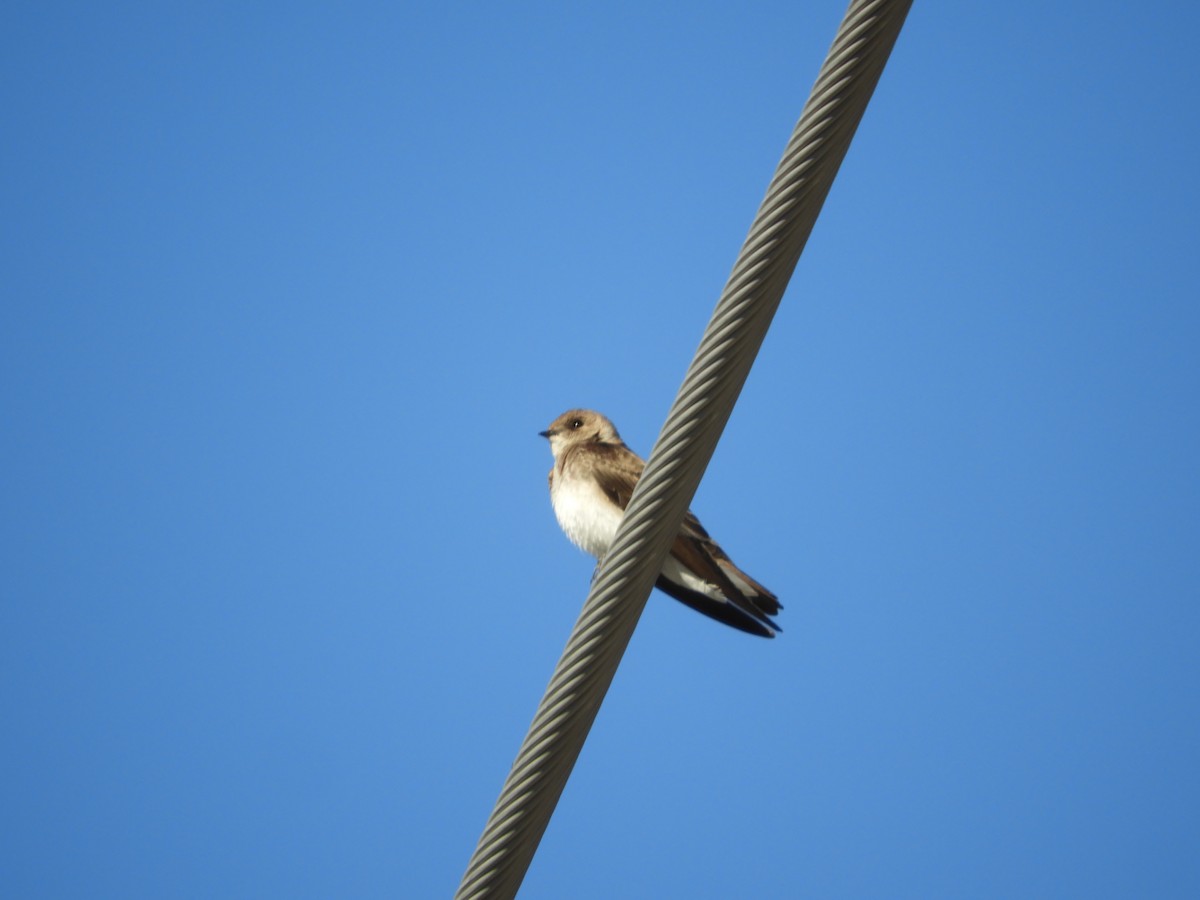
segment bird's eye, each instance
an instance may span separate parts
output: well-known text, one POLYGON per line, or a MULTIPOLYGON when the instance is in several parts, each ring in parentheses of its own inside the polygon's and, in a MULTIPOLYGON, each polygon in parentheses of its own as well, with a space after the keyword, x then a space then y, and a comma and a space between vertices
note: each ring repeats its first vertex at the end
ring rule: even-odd
POLYGON ((581 419, 577 418, 572 420, 569 424, 571 429, 577 429, 583 426, 583 422, 581 419))

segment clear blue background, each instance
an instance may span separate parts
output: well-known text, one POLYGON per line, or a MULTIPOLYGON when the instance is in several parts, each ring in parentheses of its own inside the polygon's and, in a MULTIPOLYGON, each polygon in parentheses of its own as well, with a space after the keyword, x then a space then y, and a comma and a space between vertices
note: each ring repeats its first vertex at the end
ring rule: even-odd
MULTIPOLYGON (((545 491, 549 449, 535 433, 568 406, 590 405, 611 415, 633 448, 648 453, 839 21, 842 4, 503 4, 22 4, 9 4, 0 23, 3 493, 0 591, 0 895, 7 897, 441 897, 455 888, 585 595, 592 564, 558 532, 545 491)), ((784 636, 770 643, 725 628, 654 595, 524 885, 523 897, 1193 897, 1200 893, 1200 363, 1197 12, 1195 4, 918 4, 912 13, 693 507, 738 562, 782 597, 784 636)))

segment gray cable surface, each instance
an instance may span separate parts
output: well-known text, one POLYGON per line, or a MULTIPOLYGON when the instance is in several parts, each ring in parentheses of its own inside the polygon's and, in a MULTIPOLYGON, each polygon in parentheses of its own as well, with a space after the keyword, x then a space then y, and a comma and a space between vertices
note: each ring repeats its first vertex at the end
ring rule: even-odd
POLYGON ((849 7, 654 448, 523 743, 457 891, 456 898, 514 898, 610 684, 674 538, 742 388, 802 250, 910 8, 912 0, 853 0, 849 7))

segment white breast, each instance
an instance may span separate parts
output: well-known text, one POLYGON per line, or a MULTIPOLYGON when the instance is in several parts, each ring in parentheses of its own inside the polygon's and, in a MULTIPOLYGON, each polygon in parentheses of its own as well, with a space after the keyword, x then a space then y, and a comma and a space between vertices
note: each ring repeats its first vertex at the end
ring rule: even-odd
POLYGON ((590 478, 569 478, 557 472, 551 492, 552 503, 558 522, 570 540, 585 551, 599 559, 608 551, 624 512, 612 502, 590 478))

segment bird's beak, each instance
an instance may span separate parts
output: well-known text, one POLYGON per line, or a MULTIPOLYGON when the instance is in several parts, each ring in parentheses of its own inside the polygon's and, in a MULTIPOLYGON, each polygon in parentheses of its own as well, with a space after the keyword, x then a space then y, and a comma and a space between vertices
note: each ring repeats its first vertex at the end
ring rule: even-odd
POLYGON ((548 439, 554 434, 554 430, 546 430, 538 433, 541 437, 548 439))

